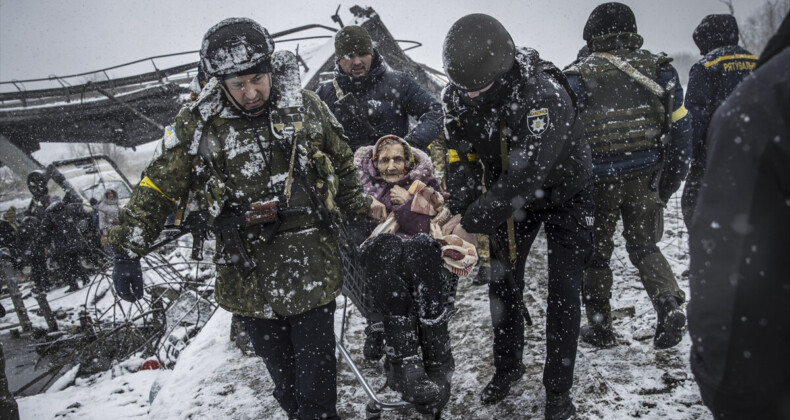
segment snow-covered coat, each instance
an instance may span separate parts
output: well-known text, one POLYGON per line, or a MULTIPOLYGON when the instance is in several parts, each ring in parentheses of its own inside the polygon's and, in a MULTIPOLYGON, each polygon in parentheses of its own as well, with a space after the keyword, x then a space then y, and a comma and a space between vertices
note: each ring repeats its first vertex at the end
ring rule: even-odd
POLYGON ((374 56, 369 73, 363 77, 355 78, 347 74, 336 64, 334 72, 335 78, 344 95, 353 94, 360 105, 366 109, 367 120, 374 129, 374 133, 367 133, 358 123, 339 111, 337 92, 331 80, 321 84, 315 93, 327 104, 344 128, 350 147, 355 150, 364 145, 372 145, 383 135, 393 134, 403 138, 412 145, 425 149, 441 132, 441 105, 408 74, 390 68, 378 52, 374 50, 374 56), (417 119, 417 125, 409 131, 409 115, 417 119))
POLYGON ((691 367, 700 388, 703 400, 717 418, 786 418, 790 413, 790 263, 790 170, 790 46, 760 67, 743 81, 714 114, 709 130, 708 162, 690 232, 690 301, 688 305, 688 323, 692 346, 691 367), (771 414, 780 406, 787 411, 771 414))
MULTIPOLYGON (((231 312, 245 316, 267 318, 296 315, 329 303, 341 292, 342 267, 335 235, 318 216, 320 212, 307 189, 334 182, 337 194, 333 199, 347 216, 365 215, 372 201, 363 191, 353 164, 353 157, 340 126, 324 103, 312 91, 302 91, 304 127, 296 134, 295 178, 289 207, 308 210, 301 216, 284 218, 270 244, 261 239, 261 225, 244 228, 239 232, 248 255, 258 266, 245 278, 232 263, 234 256, 219 242, 215 259, 217 268, 216 299, 220 306, 231 312)), ((173 127, 168 127, 160 147, 145 172, 146 176, 135 189, 129 202, 121 211, 119 227, 109 230, 108 239, 116 251, 131 255, 143 255, 157 237, 167 217, 176 207, 176 201, 192 188, 198 189, 207 199, 212 216, 234 213, 249 203, 276 200, 283 196, 289 169, 292 143, 274 136, 268 111, 257 117, 245 117, 228 102, 216 79, 211 79, 197 101, 181 109, 173 127)), ((269 104, 277 102, 279 78, 273 76, 274 84, 269 104)))
POLYGON ((576 112, 573 97, 564 75, 552 63, 541 60, 536 50, 521 48, 516 51, 516 63, 510 71, 488 91, 480 95, 488 102, 482 104, 470 103, 466 93, 451 84, 444 90, 445 127, 450 155, 447 180, 450 208, 453 213, 463 213, 462 226, 471 233, 492 233, 519 209, 538 210, 560 206, 589 185, 592 175, 590 149, 583 136, 582 123, 576 112), (502 137, 507 144, 508 171, 502 171, 502 137), (479 169, 477 159, 481 160, 486 172, 484 178, 479 169), (481 178, 485 179, 486 192, 480 190, 481 178), (465 158, 470 164, 465 164, 461 158, 465 158))

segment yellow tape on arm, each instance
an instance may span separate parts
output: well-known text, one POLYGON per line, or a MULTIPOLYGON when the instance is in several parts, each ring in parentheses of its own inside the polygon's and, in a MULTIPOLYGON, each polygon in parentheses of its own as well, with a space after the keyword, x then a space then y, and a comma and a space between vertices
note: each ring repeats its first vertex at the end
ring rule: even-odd
MULTIPOLYGON (((457 150, 453 149, 448 149, 448 163, 455 163, 460 161, 460 158, 457 150)), ((467 160, 471 162, 477 161, 479 159, 478 158, 477 154, 472 153, 468 153, 467 156, 467 160)))
POLYGON ((141 180, 139 184, 139 186, 148 188, 153 190, 157 192, 170 201, 176 204, 176 200, 175 200, 163 193, 161 189, 157 186, 146 176, 146 177, 141 180))
POLYGON ((685 117, 688 113, 688 112, 684 105, 681 105, 681 107, 677 109, 672 113, 671 118, 672 123, 673 123, 685 117))

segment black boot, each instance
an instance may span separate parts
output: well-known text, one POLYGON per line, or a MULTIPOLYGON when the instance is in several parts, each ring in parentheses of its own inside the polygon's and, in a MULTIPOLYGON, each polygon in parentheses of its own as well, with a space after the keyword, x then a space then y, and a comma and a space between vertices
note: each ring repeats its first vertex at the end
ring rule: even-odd
POLYGON ((491 269, 490 265, 481 265, 478 269, 477 275, 475 277, 472 281, 472 285, 485 285, 490 283, 491 275, 491 269))
POLYGON ((420 319, 420 341, 425 369, 428 376, 440 389, 440 395, 438 401, 422 410, 418 406, 418 411, 434 414, 439 413, 449 400, 452 378, 455 367, 454 359, 451 350, 451 343, 448 328, 449 314, 446 310, 438 318, 430 320, 420 319))
POLYGON ((545 420, 566 420, 575 414, 576 410, 574 405, 571 400, 569 392, 557 393, 547 389, 546 392, 546 397, 545 420))
POLYGON ((484 404, 492 404, 500 401, 506 397, 509 392, 512 383, 519 379, 525 373, 526 369, 523 363, 519 362, 518 366, 515 369, 506 371, 496 371, 491 381, 487 384, 482 393, 481 400, 484 404))
POLYGON ((683 311, 678 308, 677 300, 671 296, 661 297, 656 307, 657 313, 657 324, 654 339, 654 346, 659 349, 665 349, 670 348, 678 344, 683 338, 683 331, 686 321, 686 317, 683 311))
POLYGON ((606 348, 615 346, 617 341, 612 324, 610 303, 608 299, 586 299, 584 303, 588 321, 588 325, 582 326, 580 332, 580 339, 584 342, 600 348, 606 348))
POLYGON ((384 316, 384 332, 386 340, 385 349, 389 366, 388 373, 388 384, 394 390, 401 393, 403 400, 417 404, 425 405, 434 403, 439 399, 440 390, 438 386, 430 380, 426 373, 422 360, 417 353, 418 341, 417 321, 416 317, 391 316, 384 316))
POLYGON ((384 330, 383 325, 380 321, 375 323, 370 323, 365 330, 366 337, 363 349, 363 354, 365 359, 371 361, 378 361, 384 354, 384 330))

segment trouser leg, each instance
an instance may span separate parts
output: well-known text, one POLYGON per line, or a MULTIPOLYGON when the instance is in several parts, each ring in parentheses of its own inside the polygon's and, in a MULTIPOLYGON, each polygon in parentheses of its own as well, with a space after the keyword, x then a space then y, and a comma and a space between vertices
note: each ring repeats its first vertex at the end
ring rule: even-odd
POLYGON ((9 388, 9 387, 5 372, 5 359, 2 344, 0 344, 0 420, 19 420, 19 413, 18 406, 9 388))
POLYGON ((275 385, 274 397, 289 416, 302 419, 310 419, 337 418, 336 405, 337 400, 336 379, 337 364, 334 352, 334 320, 335 302, 325 305, 298 315, 273 319, 241 318, 247 330, 256 353, 262 357, 275 385))
POLYGON ((385 315, 408 316, 414 309, 409 286, 403 278, 403 241, 397 236, 390 234, 383 234, 372 238, 362 251, 362 258, 367 277, 368 288, 378 309, 385 315))
POLYGON ((651 190, 645 180, 640 178, 631 181, 625 186, 626 196, 622 210, 624 230, 623 234, 630 260, 639 271, 641 280, 654 306, 658 303, 661 298, 671 296, 675 298, 678 304, 682 304, 685 300, 685 294, 679 287, 669 264, 656 244, 660 240, 663 233, 663 210, 664 206, 659 197, 657 192, 651 190))
MULTIPOLYGON (((489 300, 494 338, 494 365, 497 372, 504 372, 518 370, 522 361, 524 342, 523 295, 525 271, 524 267, 532 244, 539 230, 540 222, 536 219, 530 218, 526 221, 515 224, 515 229, 517 248, 517 259, 515 271, 510 281, 505 274, 508 261, 502 261, 498 258, 492 258, 492 278, 489 284, 489 300)), ((501 225, 497 234, 507 239, 506 227, 501 225)))
POLYGON ((544 220, 544 227, 547 236, 549 273, 546 324, 546 358, 543 379, 544 387, 556 393, 566 393, 572 386, 580 324, 580 291, 585 269, 593 252, 592 227, 589 221, 593 214, 593 202, 590 190, 585 190, 561 208, 550 212, 544 220))
POLYGON ((690 230, 693 213, 696 207, 698 193, 704 173, 704 169, 701 164, 696 164, 692 163, 681 197, 681 208, 682 214, 686 228, 690 230))
POLYGON ((437 241, 425 234, 419 234, 404 242, 403 256, 404 276, 410 284, 414 301, 417 305, 417 315, 422 319, 433 319, 438 317, 443 313, 442 296, 443 286, 441 248, 437 241))
MULTIPOLYGON (((610 261, 614 248, 613 238, 620 215, 621 200, 620 195, 620 186, 616 184, 600 184, 595 186, 594 199, 595 203, 593 232, 594 240, 594 250, 592 260, 585 272, 583 284, 583 293, 582 297, 586 306, 588 301, 610 301, 613 282, 613 275, 610 266, 610 261)), ((592 321, 593 313, 587 312, 588 321, 592 321)))

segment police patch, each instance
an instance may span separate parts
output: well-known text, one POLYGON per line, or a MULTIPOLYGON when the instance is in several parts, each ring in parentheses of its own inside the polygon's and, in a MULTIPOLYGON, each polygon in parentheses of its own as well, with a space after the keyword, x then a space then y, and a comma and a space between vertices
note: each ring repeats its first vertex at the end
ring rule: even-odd
POLYGON ((547 108, 543 108, 539 109, 534 109, 530 111, 527 117, 528 128, 531 133, 536 136, 540 136, 547 128, 549 123, 549 113, 547 108))

